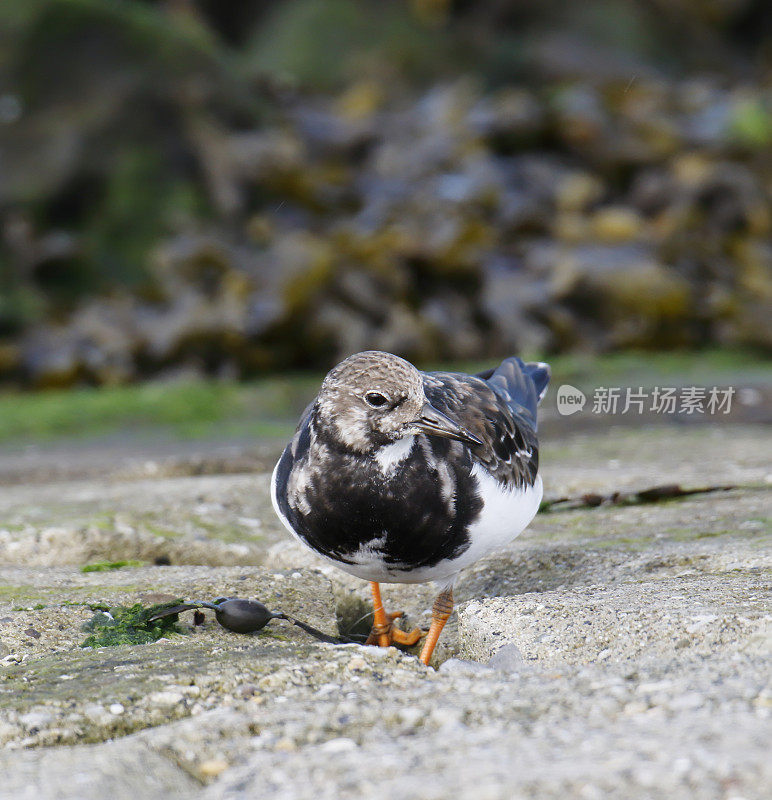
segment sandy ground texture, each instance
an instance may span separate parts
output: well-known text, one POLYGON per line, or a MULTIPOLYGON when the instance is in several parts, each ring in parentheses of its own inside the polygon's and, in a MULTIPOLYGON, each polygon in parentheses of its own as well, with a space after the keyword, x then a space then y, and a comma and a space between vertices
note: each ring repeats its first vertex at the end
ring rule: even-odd
MULTIPOLYGON (((367 585, 322 564, 285 536, 269 505, 267 466, 276 454, 268 444, 255 459, 227 446, 199 455, 190 445, 170 469, 152 453, 133 452, 125 465, 117 452, 107 470, 102 449, 90 469, 88 449, 77 452, 82 474, 38 471, 35 482, 13 479, 14 457, 0 464, 8 478, 0 494, 0 798, 151 798, 283 798, 288 800, 399 797, 409 800, 543 798, 681 798, 745 800, 767 796, 772 780, 768 746, 772 738, 770 670, 772 431, 761 424, 584 431, 547 440, 541 454, 547 498, 636 491, 658 484, 736 487, 662 502, 577 508, 541 513, 521 539, 469 569, 457 583, 458 606, 429 669, 410 652, 318 643, 286 622, 274 621, 260 633, 242 636, 221 628, 209 611, 197 626, 190 611, 181 617, 182 633, 145 645, 82 650, 83 624, 93 614, 90 605, 239 596, 256 598, 332 634, 367 629, 367 585), (143 564, 107 572, 81 572, 83 564, 126 559, 143 564)), ((432 586, 391 586, 384 589, 387 606, 406 610, 406 626, 427 625, 433 594, 432 586)))

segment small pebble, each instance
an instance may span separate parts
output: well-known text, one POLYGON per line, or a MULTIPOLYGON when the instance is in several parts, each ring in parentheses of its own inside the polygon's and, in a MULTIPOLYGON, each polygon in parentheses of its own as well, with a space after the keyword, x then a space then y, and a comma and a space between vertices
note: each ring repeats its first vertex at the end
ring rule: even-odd
POLYGON ((425 715, 421 709, 413 706, 408 706, 398 710, 397 715, 401 723, 413 727, 419 724, 423 719, 425 715))
POLYGON ((28 731, 33 732, 47 725, 53 720, 53 716, 49 713, 41 711, 34 711, 21 715, 19 718, 19 722, 21 722, 28 731))
POLYGON ((356 742, 349 738, 343 737, 338 737, 324 742, 319 748, 330 754, 348 752, 356 750, 357 746, 356 742))
POLYGON ((453 674, 476 674, 490 672, 490 666, 476 662, 463 659, 451 658, 441 664, 438 670, 440 673, 453 674))
POLYGON ((204 777, 214 778, 218 776, 228 768, 230 764, 226 761, 221 759, 212 759, 202 762, 198 767, 198 772, 204 777))
POLYGON ((149 695, 148 699, 153 705, 168 706, 176 705, 184 700, 183 695, 178 692, 158 691, 149 695))
POLYGON ((526 664, 524 656, 518 647, 513 643, 508 643, 499 649, 488 661, 488 666, 499 671, 505 672, 516 671, 523 668, 526 664))
POLYGON ((109 720, 110 716, 105 708, 101 704, 96 703, 87 705, 83 709, 83 715, 91 722, 97 725, 103 724, 109 720))
POLYGON ((297 750, 297 746, 294 741, 288 738, 284 737, 277 741, 274 747, 275 750, 283 752, 293 752, 297 750))

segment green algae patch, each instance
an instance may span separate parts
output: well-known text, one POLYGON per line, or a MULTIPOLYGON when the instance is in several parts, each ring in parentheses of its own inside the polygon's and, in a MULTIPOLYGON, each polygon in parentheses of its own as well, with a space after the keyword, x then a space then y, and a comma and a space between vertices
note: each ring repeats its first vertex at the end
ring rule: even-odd
POLYGON ((108 647, 120 645, 135 645, 153 642, 169 634, 183 632, 177 626, 178 614, 155 620, 150 619, 159 612, 184 602, 180 599, 169 603, 159 604, 147 607, 139 603, 129 606, 117 606, 108 608, 93 606, 96 613, 82 628, 89 636, 81 643, 80 647, 108 647))
POLYGON ((145 562, 137 560, 120 560, 118 561, 107 561, 97 562, 81 566, 80 571, 83 573, 98 572, 115 570, 127 567, 140 567, 145 565, 145 562))

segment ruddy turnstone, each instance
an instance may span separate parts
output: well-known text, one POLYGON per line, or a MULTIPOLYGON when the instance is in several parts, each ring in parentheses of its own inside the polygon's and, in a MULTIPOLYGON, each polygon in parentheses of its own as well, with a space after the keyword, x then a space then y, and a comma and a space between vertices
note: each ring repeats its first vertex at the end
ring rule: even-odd
POLYGON ((379 583, 437 582, 443 587, 432 608, 432 621, 420 658, 427 665, 453 606, 452 586, 459 571, 518 536, 536 515, 542 496, 542 481, 538 474, 537 405, 544 394, 551 374, 548 365, 508 358, 498 367, 474 376, 447 372, 423 373, 398 355, 369 350, 347 358, 328 373, 315 400, 305 410, 296 431, 272 473, 272 498, 275 510, 290 533, 324 559, 371 584, 375 615, 370 643, 414 645, 422 636, 420 629, 407 633, 392 624, 398 614, 386 614, 381 600, 379 583))

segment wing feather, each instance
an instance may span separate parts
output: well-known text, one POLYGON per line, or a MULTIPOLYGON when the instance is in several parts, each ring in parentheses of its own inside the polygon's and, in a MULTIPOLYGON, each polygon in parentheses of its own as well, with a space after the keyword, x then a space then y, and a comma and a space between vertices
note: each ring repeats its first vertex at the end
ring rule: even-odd
POLYGON ((538 441, 534 424, 527 410, 520 414, 516 404, 511 404, 483 378, 453 373, 438 372, 425 374, 424 383, 427 398, 434 406, 482 439, 485 444, 471 448, 473 458, 484 466, 495 478, 508 487, 523 488, 534 484, 538 469, 538 441))

